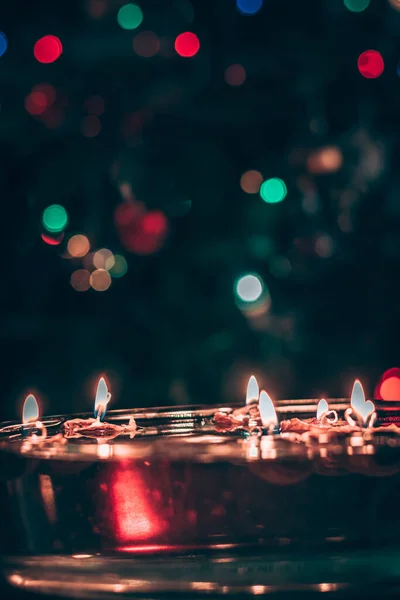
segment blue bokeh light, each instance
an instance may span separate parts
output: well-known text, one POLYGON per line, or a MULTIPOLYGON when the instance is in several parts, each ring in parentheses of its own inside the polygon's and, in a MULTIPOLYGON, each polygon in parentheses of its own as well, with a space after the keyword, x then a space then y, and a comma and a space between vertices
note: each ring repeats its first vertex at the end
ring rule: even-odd
POLYGON ((2 32, 0 32, 0 56, 3 56, 7 49, 8 45, 8 43, 6 35, 2 32))
POLYGON ((236 0, 236 4, 238 9, 242 14, 249 15, 253 15, 257 13, 261 8, 264 0, 236 0))

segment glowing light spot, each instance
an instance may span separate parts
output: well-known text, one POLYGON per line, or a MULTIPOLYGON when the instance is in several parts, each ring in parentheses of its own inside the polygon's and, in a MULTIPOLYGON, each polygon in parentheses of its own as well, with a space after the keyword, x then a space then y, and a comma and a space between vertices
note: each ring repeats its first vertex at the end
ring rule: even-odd
POLYGON ((115 258, 113 253, 111 250, 103 248, 95 252, 93 258, 93 262, 94 266, 98 269, 102 269, 109 270, 114 266, 115 262, 115 258))
POLYGON ((261 278, 257 275, 251 274, 240 277, 237 282, 235 287, 236 293, 240 300, 247 302, 254 302, 258 300, 261 296, 263 291, 263 284, 261 278))
POLYGON ((23 424, 31 423, 37 421, 39 416, 39 408, 38 404, 34 395, 29 394, 24 401, 23 412, 22 420, 23 424))
POLYGON ((51 85, 47 83, 36 84, 32 89, 32 92, 38 92, 42 94, 46 97, 48 107, 52 106, 52 105, 55 101, 57 96, 56 91, 56 89, 51 85))
POLYGON ((111 276, 115 278, 119 278, 126 274, 128 267, 127 262, 124 256, 120 255, 115 255, 114 258, 115 261, 113 266, 110 268, 110 272, 111 276))
POLYGON ((98 382, 95 399, 94 408, 94 417, 102 421, 104 417, 106 412, 106 408, 111 398, 111 393, 109 393, 108 388, 106 381, 104 377, 100 377, 98 382))
POLYGON ((159 52, 160 48, 160 43, 159 39, 155 33, 151 31, 144 31, 135 36, 133 43, 133 48, 136 53, 140 56, 144 58, 150 58, 154 56, 159 52))
POLYGON ((120 467, 115 473, 110 489, 110 506, 107 512, 113 520, 117 539, 121 542, 134 542, 138 540, 144 540, 153 538, 163 532, 165 526, 157 515, 161 513, 161 507, 155 507, 153 502, 149 502, 150 497, 145 494, 147 487, 145 482, 142 478, 138 469, 120 467))
POLYGON ((247 15, 253 15, 257 13, 261 8, 264 0, 236 0, 236 4, 238 9, 242 14, 247 15))
POLYGON ((400 368, 391 368, 384 372, 376 388, 375 393, 377 398, 380 399, 390 401, 400 400, 400 368))
POLYGON ((382 56, 378 51, 374 50, 367 50, 360 55, 358 59, 358 67, 360 74, 364 77, 369 79, 373 79, 379 77, 383 73, 384 69, 384 62, 382 56))
POLYGON ((352 12, 361 12, 365 10, 369 5, 370 4, 370 0, 344 0, 344 4, 347 9, 352 12))
POLYGON ((37 40, 34 46, 34 55, 37 61, 41 63, 46 64, 52 63, 58 59, 61 56, 63 49, 61 42, 59 38, 53 35, 47 35, 37 40))
POLYGON ((49 245, 55 246, 60 244, 64 238, 64 233, 57 237, 51 237, 43 233, 41 236, 44 242, 49 245))
POLYGON ((100 133, 101 129, 101 124, 99 120, 96 116, 91 115, 82 119, 81 124, 81 131, 84 136, 90 138, 96 137, 100 133))
POLYGON ((315 250, 316 254, 323 258, 328 258, 332 256, 334 246, 332 237, 328 235, 321 235, 316 239, 315 244, 315 250))
POLYGON ((267 180, 263 182, 260 188, 260 195, 263 200, 268 203, 276 203, 280 202, 285 198, 287 193, 287 189, 285 183, 280 179, 276 178, 272 178, 267 180))
POLYGON ((135 4, 127 4, 122 6, 118 12, 117 19, 118 23, 123 29, 130 30, 136 29, 142 22, 143 18, 143 15, 140 7, 135 4))
POLYGON ((71 285, 75 290, 80 292, 89 290, 90 286, 90 272, 85 269, 78 269, 72 273, 70 283, 71 281, 71 285))
POLYGON ((332 173, 338 171, 341 167, 343 163, 343 157, 340 149, 334 146, 329 146, 315 151, 310 154, 307 159, 307 167, 310 172, 315 174, 326 173, 332 173))
POLYGON ((357 379, 354 383, 351 396, 351 406, 354 412, 360 417, 364 424, 368 423, 368 418, 371 416, 375 409, 374 403, 369 400, 365 401, 365 396, 363 388, 361 382, 357 379))
POLYGON ((255 194, 259 192, 261 185, 263 181, 263 177, 261 173, 255 170, 249 170, 242 174, 240 181, 240 185, 243 191, 249 194, 255 194))
POLYGON ((7 49, 8 45, 8 41, 6 35, 2 32, 0 32, 0 57, 4 55, 7 49))
POLYGON ((111 279, 110 275, 107 270, 103 269, 98 269, 90 275, 90 284, 93 289, 97 291, 106 291, 110 287, 111 283, 111 279))
POLYGON ((168 222, 166 217, 163 212, 159 211, 152 211, 143 216, 142 221, 142 227, 144 232, 155 235, 163 235, 167 230, 168 226, 168 222))
POLYGON ((243 66, 239 64, 233 64, 225 69, 224 77, 225 81, 228 85, 235 86, 240 86, 245 82, 246 78, 246 72, 243 66))
POLYGON ((96 116, 100 116, 104 113, 105 107, 104 101, 102 97, 100 96, 92 96, 87 99, 85 103, 85 107, 90 114, 96 116))
POLYGON ((380 393, 383 400, 393 401, 400 400, 400 378, 396 377, 390 377, 384 381, 381 385, 380 389, 380 393))
POLYGON ((389 0, 389 5, 390 3, 391 7, 397 11, 400 11, 400 0, 389 0))
POLYGON ((85 256, 89 252, 90 248, 90 244, 88 238, 84 235, 79 234, 71 237, 68 242, 67 248, 70 255, 71 256, 76 258, 85 256))
POLYGON ((43 213, 42 220, 44 226, 48 231, 53 232, 61 232, 66 226, 68 222, 68 216, 65 208, 59 205, 51 205, 45 209, 43 213))
POLYGON ((200 43, 197 35, 191 32, 184 32, 177 36, 175 43, 175 49, 178 55, 182 57, 189 58, 195 56, 198 52, 200 48, 200 43))
POLYGON ((133 203, 123 203, 118 205, 115 209, 114 214, 114 221, 118 227, 123 227, 128 225, 132 223, 138 215, 138 211, 133 203))
POLYGON ((43 113, 47 109, 48 103, 47 99, 44 93, 38 91, 34 91, 36 92, 32 92, 26 96, 24 104, 27 112, 32 115, 39 115, 43 113))

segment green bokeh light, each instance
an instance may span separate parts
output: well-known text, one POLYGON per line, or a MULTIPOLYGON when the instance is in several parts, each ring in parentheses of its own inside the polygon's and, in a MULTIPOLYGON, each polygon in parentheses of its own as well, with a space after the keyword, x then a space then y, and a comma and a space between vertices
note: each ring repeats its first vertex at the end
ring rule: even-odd
POLYGON ((66 226, 68 222, 68 216, 65 208, 59 205, 51 205, 45 209, 43 213, 42 220, 44 227, 50 232, 56 233, 62 231, 66 226))
POLYGON ((121 255, 114 255, 115 262, 114 264, 109 271, 111 276, 115 278, 119 278, 126 274, 128 266, 125 257, 121 255))
POLYGON ((370 0, 344 0, 344 4, 347 9, 352 12, 361 12, 365 10, 369 6, 370 2, 370 0))
POLYGON ((143 18, 143 14, 141 8, 135 4, 130 3, 121 7, 118 12, 117 19, 118 23, 123 29, 130 30, 136 29, 142 22, 143 18))
POLYGON ((273 178, 267 180, 263 182, 260 188, 260 195, 263 200, 268 203, 277 203, 283 200, 287 193, 287 189, 285 183, 281 179, 277 178, 273 178))

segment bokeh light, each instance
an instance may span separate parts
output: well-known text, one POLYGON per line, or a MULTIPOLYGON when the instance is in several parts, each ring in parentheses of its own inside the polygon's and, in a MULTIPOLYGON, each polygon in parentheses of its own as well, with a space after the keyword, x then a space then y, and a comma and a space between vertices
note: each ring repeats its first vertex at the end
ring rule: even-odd
POLYGON ((242 14, 247 15, 253 15, 257 13, 261 8, 263 4, 263 0, 236 0, 236 4, 238 9, 242 14))
POLYGON ((32 92, 38 92, 42 94, 46 97, 48 107, 52 106, 56 99, 57 95, 56 90, 51 84, 45 83, 39 83, 41 84, 37 84, 32 88, 32 92))
POLYGON ((142 22, 143 16, 141 8, 135 4, 130 3, 121 7, 118 12, 117 19, 118 23, 123 29, 130 30, 136 29, 142 22))
POLYGON ((174 46, 176 51, 178 55, 182 57, 189 58, 195 56, 198 52, 200 48, 200 43, 197 35, 191 32, 184 32, 177 36, 174 46))
POLYGON ((398 11, 400 11, 400 0, 389 0, 389 4, 390 4, 392 8, 398 11))
POLYGON ((34 55, 37 61, 41 63, 46 64, 52 63, 58 59, 61 56, 63 49, 61 42, 59 38, 53 35, 47 35, 37 40, 34 46, 34 55))
POLYGON ((341 167, 343 163, 343 158, 341 150, 335 146, 328 146, 311 152, 307 159, 307 167, 310 172, 314 174, 330 173, 337 172, 341 167))
POLYGON ((93 289, 97 291, 106 291, 110 287, 111 283, 111 277, 107 270, 103 269, 96 269, 90 276, 90 284, 93 289))
POLYGON ((97 136, 101 130, 101 125, 100 121, 97 117, 93 115, 88 116, 83 118, 81 122, 81 131, 84 136, 88 138, 92 138, 97 136))
POLYGON ((24 104, 26 110, 29 114, 34 115, 39 115, 45 112, 48 106, 48 102, 46 97, 44 93, 39 91, 33 91, 26 96, 24 104))
POLYGON ((400 400, 400 368, 394 367, 396 368, 391 368, 384 372, 376 388, 375 393, 375 397, 382 400, 393 401, 400 400))
POLYGON ((113 252, 108 249, 104 248, 95 252, 93 258, 93 262, 94 266, 98 269, 102 269, 109 270, 114 266, 115 260, 113 252))
POLYGON ((248 274, 243 276, 238 279, 235 285, 235 291, 239 299, 245 302, 254 302, 258 300, 261 296, 263 292, 263 285, 261 277, 255 274, 248 274))
POLYGON ((64 233, 63 231, 60 235, 56 237, 47 235, 48 234, 42 233, 41 236, 42 240, 47 244, 52 246, 56 246, 58 245, 63 241, 64 237, 64 233))
POLYGON ((243 66, 239 64, 232 64, 225 69, 224 76, 225 81, 228 85, 235 86, 240 86, 245 82, 246 78, 246 72, 243 66))
POLYGON ((370 4, 370 0, 344 0, 344 4, 346 8, 352 12, 356 12, 356 13, 364 11, 369 5, 370 4))
POLYGON ((242 174, 240 181, 240 185, 243 191, 249 194, 257 194, 263 181, 263 176, 259 171, 253 170, 249 170, 242 174))
POLYGON ((142 219, 142 228, 145 233, 151 234, 156 236, 166 234, 168 227, 168 221, 166 217, 162 211, 152 211, 144 215, 142 219))
POLYGON ((146 58, 150 58, 154 56, 159 52, 160 48, 160 40, 154 32, 150 31, 144 31, 135 36, 133 43, 133 48, 137 55, 146 58))
POLYGON ((71 237, 68 242, 67 247, 69 253, 71 257, 78 258, 84 257, 88 253, 90 249, 90 244, 88 239, 85 235, 79 234, 71 237))
POLYGON ((317 237, 315 241, 315 250, 316 254, 322 258, 328 258, 332 256, 334 248, 334 245, 332 237, 326 234, 317 237))
POLYGON ((263 200, 268 203, 277 203, 281 201, 285 198, 287 193, 287 189, 285 183, 281 179, 277 178, 272 178, 263 182, 260 188, 260 195, 263 200))
POLYGON ((119 278, 126 274, 128 267, 127 262, 124 256, 116 254, 115 256, 114 254, 114 264, 110 269, 110 274, 112 277, 119 278))
POLYGON ((68 216, 65 208, 60 205, 51 205, 45 209, 43 213, 42 220, 44 226, 48 231, 53 232, 61 232, 66 226, 68 222, 68 216))
POLYGON ((366 78, 371 79, 379 77, 383 73, 384 69, 384 61, 381 54, 375 50, 367 50, 360 55, 358 59, 358 68, 361 75, 366 78))
POLYGON ((4 55, 6 51, 8 46, 8 42, 7 37, 3 32, 0 32, 0 57, 4 55))
POLYGON ((78 269, 72 273, 70 282, 73 288, 77 291, 85 291, 89 290, 90 286, 90 272, 85 269, 78 269))

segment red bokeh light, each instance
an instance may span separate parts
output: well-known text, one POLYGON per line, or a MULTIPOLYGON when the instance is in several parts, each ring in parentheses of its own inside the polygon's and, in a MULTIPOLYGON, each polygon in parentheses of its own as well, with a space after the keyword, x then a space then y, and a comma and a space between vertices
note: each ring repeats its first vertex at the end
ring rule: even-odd
POLYGON ((90 115, 82 119, 81 124, 81 131, 84 136, 90 138, 96 137, 100 133, 101 129, 101 124, 98 118, 95 116, 90 115))
POLYGON ((382 56, 378 51, 374 50, 367 50, 360 55, 358 59, 358 68, 360 73, 363 77, 372 79, 379 77, 383 73, 384 67, 384 62, 382 56))
POLYGON ((155 235, 162 235, 166 233, 168 225, 167 219, 163 212, 159 211, 151 211, 144 216, 142 220, 142 228, 144 233, 155 235))
POLYGON ((41 235, 42 239, 46 244, 54 246, 59 245, 62 241, 64 237, 64 231, 61 235, 55 238, 52 237, 45 234, 43 234, 41 235))
POLYGON ((146 58, 150 58, 156 55, 160 48, 160 43, 159 39, 155 33, 151 31, 144 31, 135 36, 133 43, 133 48, 136 53, 140 56, 146 58))
POLYGON ((239 64, 233 64, 226 68, 224 76, 225 81, 228 85, 235 86, 240 86, 245 82, 246 78, 246 72, 243 66, 239 64))
POLYGON ((376 398, 381 400, 392 401, 400 400, 400 368, 391 368, 384 373, 381 378, 376 388, 375 393, 376 398))
POLYGON ((61 42, 59 38, 53 35, 47 35, 37 40, 34 46, 34 55, 37 61, 44 64, 52 63, 57 60, 61 56, 63 49, 61 42))
POLYGON ((48 106, 48 102, 45 94, 39 91, 32 91, 25 99, 25 108, 29 114, 34 115, 39 115, 43 113, 48 106))
POLYGON ((177 36, 175 43, 175 49, 178 55, 182 56, 187 58, 195 56, 198 52, 200 48, 200 43, 198 38, 195 33, 189 32, 184 32, 177 36))
POLYGON ((32 92, 38 92, 43 93, 47 100, 47 107, 52 106, 56 99, 56 91, 54 87, 50 84, 44 83, 43 83, 35 85, 32 89, 32 92))

